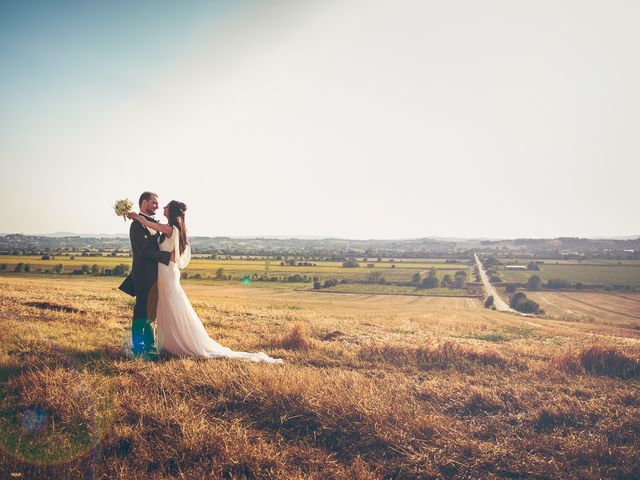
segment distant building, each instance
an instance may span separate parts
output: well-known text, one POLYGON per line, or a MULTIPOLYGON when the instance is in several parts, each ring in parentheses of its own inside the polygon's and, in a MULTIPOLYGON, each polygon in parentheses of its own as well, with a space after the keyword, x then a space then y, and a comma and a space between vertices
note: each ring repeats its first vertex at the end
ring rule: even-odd
POLYGON ((506 264, 505 269, 510 270, 527 270, 527 266, 523 265, 507 265, 506 264))

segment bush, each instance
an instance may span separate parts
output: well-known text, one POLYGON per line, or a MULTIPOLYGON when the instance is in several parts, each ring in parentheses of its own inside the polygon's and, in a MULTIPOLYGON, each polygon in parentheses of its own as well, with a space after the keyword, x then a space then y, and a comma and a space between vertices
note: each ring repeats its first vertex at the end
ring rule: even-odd
POLYGON ((129 272, 130 266, 126 264, 120 264, 115 266, 112 270, 112 275, 117 276, 125 275, 129 272))
POLYGON ((453 286, 453 280, 451 276, 452 275, 446 274, 441 281, 441 287, 445 288, 449 288, 453 286))
POLYGON ((437 273, 435 269, 432 269, 427 277, 422 280, 422 287, 426 289, 438 288, 440 282, 439 281, 437 277, 437 273))
POLYGON ((511 296, 510 301, 511 305, 512 304, 527 298, 525 293, 523 292, 516 292, 515 294, 511 296))
POLYGON ((510 283, 505 286, 505 292, 511 294, 515 293, 517 289, 516 285, 512 283, 510 283))
POLYGON ((307 336, 303 325, 299 323, 296 323, 288 334, 275 338, 270 342, 269 346, 275 348, 281 348, 289 350, 298 350, 307 351, 311 346, 311 342, 307 336))
POLYGON ((534 262, 530 262, 527 266, 527 269, 530 270, 539 271, 540 269, 538 264, 534 262))
POLYGON ((535 301, 528 299, 524 292, 517 292, 510 298, 510 306, 514 309, 523 313, 531 313, 536 314, 540 313, 540 307, 535 301))
POLYGON ((587 373, 625 378, 635 378, 640 376, 640 360, 631 358, 615 348, 596 347, 592 347, 582 351, 577 357, 581 365, 587 373))
POLYGON ((418 273, 413 274, 411 282, 415 284, 419 284, 421 281, 421 276, 420 272, 416 272, 418 273))
POLYGON ((346 268, 356 268, 360 266, 359 262, 352 258, 344 262, 343 262, 342 266, 346 268))
POLYGON ((381 272, 377 271, 373 272, 368 275, 367 274, 367 279, 369 282, 376 283, 384 283, 384 278, 381 272))
POLYGON ((500 265, 501 263, 499 260, 492 256, 489 256, 484 262, 484 264, 485 268, 489 268, 496 265, 500 265))
POLYGON ((90 269, 89 265, 85 264, 82 264, 80 268, 73 270, 72 274, 73 273, 75 275, 85 275, 90 273, 90 269))
POLYGON ((493 306, 494 302, 494 298, 491 294, 486 300, 484 304, 485 308, 489 308, 493 306))
POLYGON ((532 275, 529 279, 527 283, 527 289, 531 291, 535 291, 540 290, 540 288, 542 283, 541 278, 537 275, 532 275))
POLYGON ((313 288, 316 289, 320 289, 322 285, 321 284, 319 281, 315 281, 313 284, 313 288))
POLYGON ((547 281, 546 287, 550 289, 566 289, 570 288, 571 285, 569 281, 561 279, 551 279, 547 281))
POLYGON ((526 299, 526 300, 519 302, 514 308, 519 311, 523 313, 529 313, 536 314, 540 313, 540 309, 539 305, 534 301, 530 299, 526 299))

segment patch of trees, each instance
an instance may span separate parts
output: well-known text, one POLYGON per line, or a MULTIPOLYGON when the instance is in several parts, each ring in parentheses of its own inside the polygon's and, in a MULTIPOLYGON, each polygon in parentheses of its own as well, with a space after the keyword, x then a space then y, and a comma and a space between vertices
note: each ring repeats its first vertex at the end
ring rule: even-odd
MULTIPOLYGON (((131 267, 127 264, 119 264, 110 269, 105 269, 96 264, 90 265, 84 264, 70 272, 74 275, 83 275, 106 276, 123 276, 129 273, 131 267)), ((60 272, 55 272, 59 274, 62 270, 62 265, 59 265, 60 269, 60 272)))
POLYGON ((432 268, 427 276, 423 278, 420 272, 417 272, 412 275, 411 284, 418 285, 422 288, 428 289, 441 287, 444 288, 451 288, 464 289, 467 279, 467 272, 463 270, 457 271, 453 277, 449 274, 445 274, 443 278, 440 281, 437 276, 437 269, 432 268))
POLYGON ((532 261, 527 265, 527 269, 530 270, 539 271, 540 269, 538 262, 534 262, 532 261))
POLYGON ((512 283, 508 283, 505 287, 505 291, 506 293, 511 294, 515 293, 517 289, 516 285, 512 283))
POLYGON ((493 295, 489 295, 491 296, 488 296, 484 304, 485 308, 491 308, 494 304, 494 299, 493 295))
POLYGON ((540 313, 540 308, 538 304, 534 301, 528 298, 524 292, 518 292, 511 296, 510 301, 510 306, 514 309, 523 313, 527 313, 536 314, 540 313))

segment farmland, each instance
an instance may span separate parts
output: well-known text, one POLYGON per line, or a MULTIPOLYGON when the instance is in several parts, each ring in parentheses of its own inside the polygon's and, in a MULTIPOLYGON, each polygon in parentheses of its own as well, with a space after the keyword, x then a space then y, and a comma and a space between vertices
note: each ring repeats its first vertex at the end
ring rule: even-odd
POLYGON ((342 284, 323 289, 323 292, 361 293, 376 294, 399 295, 418 295, 422 296, 426 295, 439 296, 463 296, 468 295, 468 291, 464 289, 447 289, 443 288, 425 289, 409 286, 404 286, 369 284, 342 284))
POLYGON ((540 292, 530 294, 544 306, 548 316, 527 318, 482 308, 481 299, 302 291, 257 283, 185 281, 185 289, 211 337, 230 347, 247 351, 263 351, 286 360, 282 367, 220 360, 204 361, 163 356, 159 362, 146 362, 126 355, 132 301, 117 289, 117 277, 54 275, 0 275, 0 390, 0 477, 5 478, 266 478, 577 478, 637 478, 640 474, 637 452, 640 441, 640 319, 640 294, 540 292))
POLYGON ((577 264, 573 263, 555 264, 544 263, 539 265, 539 271, 521 270, 501 270, 505 282, 526 282, 532 274, 538 274, 544 282, 550 279, 557 279, 566 280, 573 283, 580 282, 585 284, 608 285, 621 285, 640 286, 640 266, 634 263, 614 264, 609 263, 597 264, 577 264))
MULTIPOLYGON (((223 259, 210 259, 201 255, 194 257, 185 271, 186 276, 203 280, 237 281, 248 276, 252 281, 270 279, 278 282, 269 281, 259 282, 275 288, 281 288, 280 281, 294 280, 300 288, 307 288, 316 280, 321 282, 331 279, 349 282, 367 282, 375 284, 393 282, 410 282, 414 274, 419 273, 424 276, 434 268, 441 280, 447 274, 453 278, 458 271, 466 271, 467 279, 471 279, 471 269, 468 263, 447 263, 442 259, 386 259, 382 261, 358 259, 359 267, 344 267, 342 262, 322 261, 290 261, 287 265, 284 261, 268 260, 260 257, 223 259)), ((43 261, 42 256, 0 256, 0 265, 5 265, 4 272, 13 272, 19 264, 28 265, 30 272, 51 273, 54 268, 64 274, 72 273, 85 266, 85 272, 110 270, 122 264, 130 268, 131 258, 127 256, 88 256, 64 255, 43 261)), ((407 287, 401 294, 415 289, 415 287, 407 287)), ((451 291, 451 295, 459 295, 459 292, 451 291)), ((417 293, 427 295, 429 290, 417 293)), ((443 291, 438 294, 448 294, 443 291)))

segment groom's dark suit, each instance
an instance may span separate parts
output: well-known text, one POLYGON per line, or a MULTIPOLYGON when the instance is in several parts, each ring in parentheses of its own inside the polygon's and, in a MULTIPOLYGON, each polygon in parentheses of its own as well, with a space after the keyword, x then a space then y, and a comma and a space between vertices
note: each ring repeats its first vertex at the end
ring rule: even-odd
MULTIPOLYGON (((168 265, 170 261, 171 252, 159 251, 159 233, 154 234, 141 223, 135 220, 130 225, 130 236, 133 258, 132 272, 123 283, 120 288, 130 294, 136 296, 136 302, 134 308, 132 324, 132 345, 133 353, 137 355, 153 349, 155 345, 151 322, 156 318, 149 318, 152 312, 154 317, 157 298, 156 295, 149 295, 154 291, 157 278, 158 262, 168 265), (153 302, 153 305, 147 304, 153 302)), ((158 223, 154 219, 143 214, 146 219, 158 223)))

